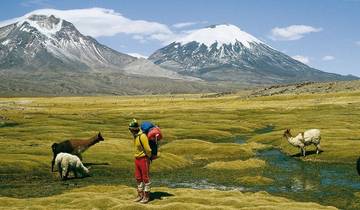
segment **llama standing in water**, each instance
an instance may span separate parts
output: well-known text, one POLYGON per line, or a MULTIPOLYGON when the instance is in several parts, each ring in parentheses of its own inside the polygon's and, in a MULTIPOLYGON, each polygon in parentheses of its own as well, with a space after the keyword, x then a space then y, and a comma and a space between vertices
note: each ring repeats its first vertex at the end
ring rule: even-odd
POLYGON ((82 158, 81 153, 82 153, 88 149, 88 148, 97 143, 104 140, 100 132, 96 135, 86 140, 76 140, 78 139, 67 140, 59 143, 55 143, 51 146, 52 148, 53 153, 52 166, 51 171, 53 171, 56 156, 61 152, 77 155, 82 161, 82 158))
POLYGON ((288 129, 284 132, 283 136, 287 139, 290 144, 296 147, 299 147, 303 156, 307 156, 306 155, 305 147, 309 145, 314 144, 316 147, 316 152, 318 155, 321 150, 320 147, 320 142, 321 138, 320 131, 319 129, 311 129, 304 132, 299 133, 297 136, 293 137, 290 131, 290 129, 288 129))

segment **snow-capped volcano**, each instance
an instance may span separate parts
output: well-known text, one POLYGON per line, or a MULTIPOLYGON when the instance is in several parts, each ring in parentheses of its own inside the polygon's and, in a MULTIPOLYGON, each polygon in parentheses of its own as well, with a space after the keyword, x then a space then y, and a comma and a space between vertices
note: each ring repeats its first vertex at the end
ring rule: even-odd
POLYGON ((348 79, 354 79, 354 77, 346 77, 334 74, 326 73, 312 68, 296 60, 285 54, 274 49, 263 42, 234 25, 227 24, 216 25, 201 29, 191 31, 183 37, 164 47, 153 53, 148 59, 161 66, 170 70, 178 72, 182 74, 194 76, 211 81, 233 81, 247 84, 282 83, 290 82, 327 80, 348 79))
POLYGON ((48 14, 31 14, 16 18, 16 22, 0 27, 0 94, 13 95, 71 95, 118 94, 140 94, 196 91, 202 91, 201 88, 208 88, 207 86, 189 81, 196 81, 201 79, 182 75, 162 68, 145 59, 138 59, 132 56, 118 52, 106 46, 99 43, 91 37, 82 35, 72 23, 48 14))
POLYGON ((83 35, 75 28, 73 24, 64 20, 57 18, 52 15, 32 15, 14 23, 0 28, 0 69, 16 68, 37 69, 63 69, 75 71, 109 69, 117 69, 137 59, 135 58, 118 52, 98 43, 95 39, 83 35))
POLYGON ((238 42, 242 43, 245 47, 250 48, 251 44, 258 43, 263 43, 253 36, 243 31, 239 28, 234 25, 228 24, 223 25, 213 25, 206 28, 191 31, 185 36, 176 41, 182 45, 195 41, 195 42, 206 45, 207 47, 211 47, 214 43, 219 48, 224 45, 234 44, 238 42))

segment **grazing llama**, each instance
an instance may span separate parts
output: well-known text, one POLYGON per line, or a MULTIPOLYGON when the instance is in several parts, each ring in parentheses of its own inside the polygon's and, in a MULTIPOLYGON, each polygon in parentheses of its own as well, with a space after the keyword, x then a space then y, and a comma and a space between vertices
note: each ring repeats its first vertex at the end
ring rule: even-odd
POLYGON ((55 167, 57 167, 60 175, 61 180, 66 180, 68 177, 70 171, 72 171, 73 172, 75 177, 80 177, 78 176, 84 177, 89 175, 89 169, 84 166, 81 161, 77 156, 66 153, 62 153, 57 154, 55 161, 55 167))
POLYGON ((300 148, 302 156, 306 156, 306 154, 305 147, 309 145, 314 144, 316 147, 316 152, 318 155, 321 150, 320 147, 320 142, 321 138, 320 131, 319 129, 311 129, 304 132, 299 133, 297 136, 293 137, 290 131, 290 129, 287 129, 284 133, 283 135, 287 140, 290 144, 296 147, 300 148))
POLYGON ((97 143, 104 140, 100 132, 96 135, 86 140, 77 140, 79 139, 66 140, 62 142, 58 143, 54 143, 51 147, 52 147, 53 155, 51 171, 53 172, 54 164, 56 156, 61 152, 77 155, 82 161, 82 158, 81 153, 82 153, 88 149, 88 148, 97 143))

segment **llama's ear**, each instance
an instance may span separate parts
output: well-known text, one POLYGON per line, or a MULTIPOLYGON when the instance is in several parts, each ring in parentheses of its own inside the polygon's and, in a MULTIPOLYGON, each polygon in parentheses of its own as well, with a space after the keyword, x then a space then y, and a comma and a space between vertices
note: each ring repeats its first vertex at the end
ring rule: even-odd
POLYGON ((104 139, 100 131, 97 136, 97 137, 99 141, 103 141, 104 139))

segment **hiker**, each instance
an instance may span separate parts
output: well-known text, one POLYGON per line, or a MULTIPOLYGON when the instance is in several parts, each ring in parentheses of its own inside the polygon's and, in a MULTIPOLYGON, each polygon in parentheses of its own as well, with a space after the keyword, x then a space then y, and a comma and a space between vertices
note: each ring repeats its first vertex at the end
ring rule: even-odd
POLYGON ((132 134, 134 139, 135 157, 135 176, 137 183, 137 191, 138 195, 134 201, 139 202, 144 204, 149 202, 150 198, 150 194, 151 184, 149 175, 149 171, 151 155, 151 149, 149 145, 149 141, 146 135, 142 132, 136 119, 133 119, 129 125, 129 129, 132 134))

